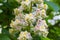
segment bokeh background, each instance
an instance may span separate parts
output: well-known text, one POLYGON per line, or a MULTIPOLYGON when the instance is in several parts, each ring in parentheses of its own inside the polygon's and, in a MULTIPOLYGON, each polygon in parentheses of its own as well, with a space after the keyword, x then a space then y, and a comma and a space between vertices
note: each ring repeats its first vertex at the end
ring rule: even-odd
MULTIPOLYGON (((48 7, 47 13, 48 17, 46 19, 47 23, 49 27, 49 30, 48 39, 41 39, 44 40, 60 40, 60 0, 44 0, 44 4, 45 2, 47 4, 49 8, 48 7), (55 20, 57 21, 54 21, 55 20)), ((2 33, 0 35, 0 40, 12 40, 11 36, 12 38, 12 36, 9 35, 9 31, 8 31, 10 27, 9 25, 10 25, 11 20, 13 20, 15 16, 13 14, 13 9, 17 8, 17 7, 21 5, 15 0, 0 0, 0 30, 2 27, 2 33)), ((14 40, 15 40, 15 39, 14 38, 14 40)))

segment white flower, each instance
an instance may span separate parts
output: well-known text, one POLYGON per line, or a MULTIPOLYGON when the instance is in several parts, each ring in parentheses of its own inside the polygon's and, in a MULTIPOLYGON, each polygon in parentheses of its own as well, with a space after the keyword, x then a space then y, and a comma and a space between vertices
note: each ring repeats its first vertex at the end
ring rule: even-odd
POLYGON ((48 20, 48 23, 52 24, 50 25, 55 25, 55 20, 48 20))
POLYGON ((24 8, 21 6, 18 8, 18 11, 21 13, 22 12, 24 8))
POLYGON ((16 20, 11 22, 10 26, 15 29, 18 30, 22 29, 21 28, 20 24, 19 26, 20 22, 17 18, 16 20))
POLYGON ((47 17, 46 14, 46 10, 42 9, 40 13, 41 17, 47 17))
POLYGON ((22 40, 23 38, 27 38, 25 39, 31 40, 32 38, 29 32, 25 31, 25 32, 22 31, 19 36, 18 39, 18 40, 22 40))
POLYGON ((2 32, 2 28, 0 28, 0 35, 2 32))
POLYGON ((4 3, 0 3, 0 6, 4 5, 2 4, 4 3))
POLYGON ((53 20, 60 20, 60 15, 56 16, 55 17, 54 15, 53 20))
POLYGON ((45 31, 41 34, 43 34, 43 37, 47 37, 47 36, 49 32, 47 31, 45 31))
POLYGON ((60 13, 58 12, 53 12, 51 13, 55 16, 60 13))
POLYGON ((43 20, 39 19, 36 26, 38 29, 38 30, 42 31, 46 29, 48 27, 45 21, 46 20, 43 20))
POLYGON ((37 4, 37 7, 41 9, 45 6, 44 5, 42 2, 41 4, 37 4))
POLYGON ((18 8, 16 8, 15 10, 14 8, 14 13, 15 15, 19 14, 18 8))
POLYGON ((25 16, 25 20, 28 21, 28 20, 31 21, 35 21, 34 15, 31 13, 30 14, 26 14, 25 16))
POLYGON ((11 27, 16 25, 20 23, 21 22, 17 19, 14 21, 12 21, 11 26, 11 27))
POLYGON ((13 29, 9 29, 9 33, 11 34, 15 31, 13 29))
POLYGON ((39 31, 39 35, 41 35, 45 37, 47 36, 48 32, 47 25, 45 21, 40 19, 39 19, 36 26, 35 27, 35 32, 38 31, 39 31), (46 34, 46 35, 45 36, 45 34, 46 34))
POLYGON ((31 1, 29 0, 24 0, 26 1, 22 1, 21 4, 24 5, 22 4, 29 5, 31 1))
POLYGON ((48 9, 48 5, 46 4, 44 4, 44 9, 47 10, 48 9))

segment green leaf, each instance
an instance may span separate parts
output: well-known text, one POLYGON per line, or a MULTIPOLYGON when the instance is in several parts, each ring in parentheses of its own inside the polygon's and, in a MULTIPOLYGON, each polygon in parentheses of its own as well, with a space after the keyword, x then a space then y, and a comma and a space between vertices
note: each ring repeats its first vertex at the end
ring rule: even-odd
POLYGON ((47 38, 41 37, 41 40, 50 40, 50 39, 46 37, 47 38))
POLYGON ((50 1, 48 1, 44 0, 47 5, 48 3, 48 7, 49 5, 51 9, 52 7, 52 10, 57 11, 60 9, 56 4, 50 1))
POLYGON ((40 36, 38 35, 34 35, 33 40, 41 40, 40 36))
POLYGON ((9 37, 3 34, 0 34, 0 40, 11 40, 9 37))

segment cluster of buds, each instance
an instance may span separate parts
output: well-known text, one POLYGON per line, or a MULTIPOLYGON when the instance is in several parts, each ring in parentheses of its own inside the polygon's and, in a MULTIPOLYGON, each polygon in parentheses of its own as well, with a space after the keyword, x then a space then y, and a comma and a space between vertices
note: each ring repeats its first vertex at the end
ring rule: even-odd
POLYGON ((51 25, 54 25, 59 22, 60 18, 60 12, 56 11, 58 12, 52 12, 51 14, 53 15, 52 19, 48 19, 48 23, 51 25))
MULTIPOLYGON (((19 8, 14 9, 15 19, 14 21, 12 21, 10 25, 12 29, 18 30, 21 33, 19 34, 18 40, 32 40, 32 37, 29 32, 31 31, 31 29, 33 29, 32 31, 34 31, 35 34, 37 34, 41 36, 42 35, 43 37, 46 37, 48 33, 48 25, 46 24, 46 21, 44 19, 47 15, 46 15, 46 11, 48 7, 47 4, 44 4, 44 1, 43 0, 22 0, 20 2, 21 3, 21 6, 19 8), (29 10, 29 12, 26 12, 26 10, 25 9, 28 9, 29 10), (22 29, 24 29, 24 31, 22 29), (37 31, 39 31, 37 32, 37 31), (28 30, 27 29, 28 29, 28 30), (26 30, 27 30, 27 31, 26 30)), ((19 2, 19 0, 17 0, 19 2)), ((10 31, 11 32, 11 31, 10 31)))

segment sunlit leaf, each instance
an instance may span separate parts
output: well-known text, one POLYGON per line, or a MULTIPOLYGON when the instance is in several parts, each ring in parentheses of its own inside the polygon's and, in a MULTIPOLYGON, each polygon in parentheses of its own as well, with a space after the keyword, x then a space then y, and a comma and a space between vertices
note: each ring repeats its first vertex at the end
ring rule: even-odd
POLYGON ((58 11, 60 8, 54 3, 53 2, 44 0, 47 5, 48 3, 48 7, 49 5, 54 11, 58 11))

